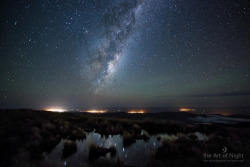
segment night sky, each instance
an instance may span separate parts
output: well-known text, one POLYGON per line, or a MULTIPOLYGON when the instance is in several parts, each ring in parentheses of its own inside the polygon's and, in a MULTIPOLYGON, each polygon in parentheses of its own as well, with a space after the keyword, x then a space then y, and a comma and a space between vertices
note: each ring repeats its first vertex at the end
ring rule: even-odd
POLYGON ((250 0, 118 0, 18 0, 2 0, 0 6, 0 108, 25 108, 42 109, 52 106, 57 106, 65 108, 101 107, 152 106, 166 107, 217 106, 250 106, 250 0))

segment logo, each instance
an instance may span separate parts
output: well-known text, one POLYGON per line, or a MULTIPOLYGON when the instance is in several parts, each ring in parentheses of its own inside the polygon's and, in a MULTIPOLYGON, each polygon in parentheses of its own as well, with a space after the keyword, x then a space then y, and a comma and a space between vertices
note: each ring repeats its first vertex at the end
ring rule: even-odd
POLYGON ((224 162, 222 163, 231 162, 244 162, 244 157, 243 153, 240 153, 232 152, 225 146, 224 145, 222 149, 222 153, 204 153, 203 156, 203 161, 206 162, 224 162))
POLYGON ((224 146, 222 150, 224 154, 225 153, 227 152, 227 147, 224 146))

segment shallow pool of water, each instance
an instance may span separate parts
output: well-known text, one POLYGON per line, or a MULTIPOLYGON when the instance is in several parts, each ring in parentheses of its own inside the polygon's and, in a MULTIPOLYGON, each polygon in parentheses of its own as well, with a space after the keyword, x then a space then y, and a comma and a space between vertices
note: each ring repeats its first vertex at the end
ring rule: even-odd
POLYGON ((45 156, 44 164, 55 166, 68 166, 72 167, 89 166, 90 161, 88 160, 89 146, 91 144, 95 144, 101 147, 108 148, 111 146, 115 146, 118 154, 112 159, 116 162, 118 157, 125 165, 144 166, 148 163, 149 157, 155 153, 156 149, 163 144, 159 141, 158 141, 156 136, 151 136, 147 142, 142 140, 137 140, 135 143, 128 147, 123 147, 123 140, 121 135, 112 135, 114 136, 109 135, 106 139, 103 135, 103 138, 100 134, 93 132, 86 134, 86 139, 82 141, 77 141, 77 152, 70 156, 64 160, 61 159, 63 151, 63 138, 60 142, 52 151, 51 153, 43 155, 45 156))
MULTIPOLYGON (((94 144, 106 148, 110 148, 111 146, 115 146, 117 152, 115 156, 111 158, 109 154, 106 155, 107 160, 114 162, 118 162, 118 159, 124 163, 124 165, 133 166, 146 166, 150 162, 150 158, 154 155, 158 147, 162 146, 162 141, 157 140, 157 136, 160 136, 162 140, 169 140, 171 141, 179 139, 176 135, 160 134, 156 136, 154 135, 150 137, 148 141, 138 140, 129 147, 123 147, 123 139, 121 135, 116 135, 105 137, 99 134, 94 132, 86 133, 86 139, 80 141, 76 141, 77 145, 77 152, 65 159, 61 159, 63 152, 63 138, 60 142, 50 153, 44 153, 45 158, 43 164, 47 166, 61 166, 78 167, 82 167, 82 166, 86 167, 90 166, 93 161, 89 161, 88 157, 89 153, 89 145, 94 144)), ((207 136, 198 132, 193 134, 195 134, 199 140, 208 140, 207 136)))

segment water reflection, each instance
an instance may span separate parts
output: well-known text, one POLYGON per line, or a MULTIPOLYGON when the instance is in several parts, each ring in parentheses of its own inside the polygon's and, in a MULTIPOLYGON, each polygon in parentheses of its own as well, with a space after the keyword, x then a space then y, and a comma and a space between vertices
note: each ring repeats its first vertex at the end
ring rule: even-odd
POLYGON ((209 139, 210 138, 206 135, 199 132, 195 132, 196 137, 197 135, 198 140, 204 141, 208 141, 209 139))
POLYGON ((137 140, 134 144, 129 147, 124 148, 123 144, 123 140, 120 135, 116 135, 112 136, 110 135, 106 138, 95 132, 87 133, 86 140, 81 141, 77 141, 77 152, 64 160, 61 159, 63 147, 63 139, 54 149, 50 154, 44 155, 45 157, 44 164, 50 166, 48 165, 57 166, 70 166, 74 167, 81 166, 90 166, 88 158, 89 149, 89 145, 92 143, 97 145, 101 147, 108 148, 111 146, 115 146, 117 151, 117 155, 112 160, 117 161, 118 157, 125 165, 144 166, 148 163, 149 157, 155 153, 156 149, 162 145, 160 141, 157 140, 156 136, 153 136, 146 142, 142 140, 137 140))
MULTIPOLYGON (((162 140, 166 139, 171 141, 178 140, 178 138, 176 135, 160 134, 156 136, 151 136, 147 142, 142 140, 137 140, 135 143, 128 147, 123 147, 123 141, 122 136, 118 135, 111 136, 110 134, 107 138, 95 132, 91 132, 86 134, 86 139, 82 141, 77 141, 77 152, 65 159, 66 160, 61 159, 63 151, 63 138, 61 141, 52 151, 51 153, 44 155, 45 159, 43 163, 46 166, 63 166, 76 167, 87 166, 85 167, 91 166, 92 161, 91 163, 88 159, 89 150, 89 146, 92 144, 98 145, 100 147, 109 148, 112 146, 116 146, 117 153, 115 157, 110 157, 109 153, 106 156, 107 159, 113 162, 117 162, 119 158, 125 165, 132 166, 145 166, 149 163, 150 159, 155 153, 158 147, 162 146, 162 142, 156 139, 160 136, 162 140)), ((208 140, 207 136, 197 132, 193 134, 195 134, 199 140, 208 140)))

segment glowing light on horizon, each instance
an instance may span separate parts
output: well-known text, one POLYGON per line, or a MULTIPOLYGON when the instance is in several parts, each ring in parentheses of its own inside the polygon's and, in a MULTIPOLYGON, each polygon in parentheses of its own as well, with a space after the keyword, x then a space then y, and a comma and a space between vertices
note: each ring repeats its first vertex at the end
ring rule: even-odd
POLYGON ((85 112, 90 113, 106 113, 108 111, 106 110, 88 110, 85 112))
POLYGON ((197 109, 185 108, 180 108, 179 111, 182 112, 193 112, 197 109))
POLYGON ((130 114, 140 113, 141 114, 146 112, 143 110, 132 110, 127 112, 130 114))
POLYGON ((45 111, 56 112, 65 112, 66 110, 65 109, 57 108, 47 108, 49 109, 45 109, 45 111))

